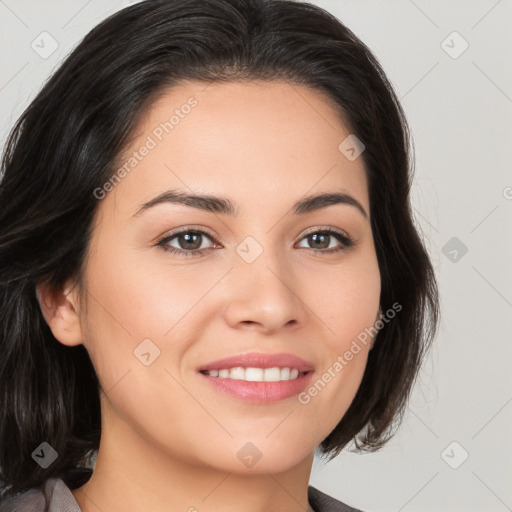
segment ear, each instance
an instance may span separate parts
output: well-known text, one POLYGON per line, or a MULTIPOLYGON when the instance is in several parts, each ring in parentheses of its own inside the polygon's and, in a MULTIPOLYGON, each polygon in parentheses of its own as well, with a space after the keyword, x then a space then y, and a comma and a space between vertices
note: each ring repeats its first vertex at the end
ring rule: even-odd
POLYGON ((75 346, 81 344, 83 339, 80 323, 78 304, 78 291, 72 279, 68 279, 60 291, 52 291, 46 283, 40 283, 36 285, 36 294, 42 313, 54 336, 58 340, 63 344, 69 346, 75 346))

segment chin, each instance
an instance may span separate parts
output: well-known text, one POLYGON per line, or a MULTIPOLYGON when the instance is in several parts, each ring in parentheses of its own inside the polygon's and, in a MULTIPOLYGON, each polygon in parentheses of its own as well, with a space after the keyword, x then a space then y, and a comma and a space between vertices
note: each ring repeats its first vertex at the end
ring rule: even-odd
MULTIPOLYGON (((284 448, 276 443, 273 444, 270 440, 262 441, 260 444, 256 438, 254 441, 236 442, 236 446, 227 447, 223 450, 216 450, 212 457, 213 460, 208 460, 209 465, 223 471, 241 474, 257 474, 278 473, 287 471, 296 466, 309 457, 312 457, 313 447, 310 452, 303 452, 295 445, 284 448)), ((304 444, 301 444, 300 448, 304 449, 304 444)))

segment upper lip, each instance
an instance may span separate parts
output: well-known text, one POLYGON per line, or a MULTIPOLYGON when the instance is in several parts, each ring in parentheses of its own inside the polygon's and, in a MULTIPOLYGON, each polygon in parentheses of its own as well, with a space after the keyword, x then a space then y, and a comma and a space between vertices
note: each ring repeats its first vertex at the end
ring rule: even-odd
POLYGON ((217 360, 201 366, 197 369, 200 371, 228 369, 236 367, 271 368, 276 367, 285 368, 295 368, 302 372, 314 371, 313 364, 303 359, 288 353, 280 353, 270 354, 254 353, 241 354, 226 358, 217 360))

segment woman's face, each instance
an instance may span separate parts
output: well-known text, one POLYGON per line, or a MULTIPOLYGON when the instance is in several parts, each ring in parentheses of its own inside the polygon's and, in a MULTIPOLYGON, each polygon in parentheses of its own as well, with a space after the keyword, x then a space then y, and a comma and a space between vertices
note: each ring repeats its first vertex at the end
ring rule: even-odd
MULTIPOLYGON (((368 191, 362 158, 356 158, 343 142, 349 133, 327 101, 309 88, 278 82, 206 84, 185 82, 159 98, 136 131, 135 137, 119 164, 118 180, 104 186, 98 208, 86 271, 88 309, 81 321, 83 339, 106 395, 102 401, 103 429, 118 434, 109 437, 112 444, 138 440, 173 458, 230 471, 282 471, 311 456, 316 446, 333 430, 347 410, 362 380, 370 345, 360 343, 357 353, 353 348, 359 334, 374 324, 379 311, 380 277, 371 230, 368 191), (296 381, 240 384, 238 369, 231 380, 202 374, 198 369, 217 360, 251 353, 290 354, 308 362, 312 371, 296 381), (222 197, 223 201, 162 201, 142 209, 144 204, 169 191, 194 196, 222 197), (347 194, 354 202, 319 201, 295 213, 294 204, 318 194, 347 194), (353 240, 353 246, 343 241, 343 235, 353 240), (235 212, 225 207, 229 200, 235 212), (352 349, 352 358, 343 356, 352 349)), ((299 363, 282 360, 265 363, 248 360, 246 367, 296 367, 299 363)), ((245 375, 260 381, 265 370, 249 371, 245 375)), ((268 371, 269 378, 286 377, 287 372, 268 371)))

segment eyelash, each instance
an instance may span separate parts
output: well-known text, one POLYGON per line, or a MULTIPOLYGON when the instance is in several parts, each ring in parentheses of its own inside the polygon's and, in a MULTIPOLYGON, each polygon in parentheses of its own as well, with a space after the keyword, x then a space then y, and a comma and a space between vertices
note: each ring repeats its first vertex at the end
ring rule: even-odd
MULTIPOLYGON (((201 256, 203 252, 212 250, 212 248, 191 250, 181 249, 177 249, 166 244, 179 235, 187 233, 188 234, 205 235, 213 241, 216 239, 209 232, 199 229, 193 229, 187 228, 176 232, 159 240, 155 245, 165 251, 176 255, 179 257, 197 257, 201 256)), ((312 234, 327 234, 335 237, 342 245, 336 248, 326 249, 311 249, 314 253, 335 254, 345 251, 355 245, 356 241, 343 232, 333 228, 327 228, 325 229, 318 229, 309 231, 304 234, 301 240, 312 234)))

